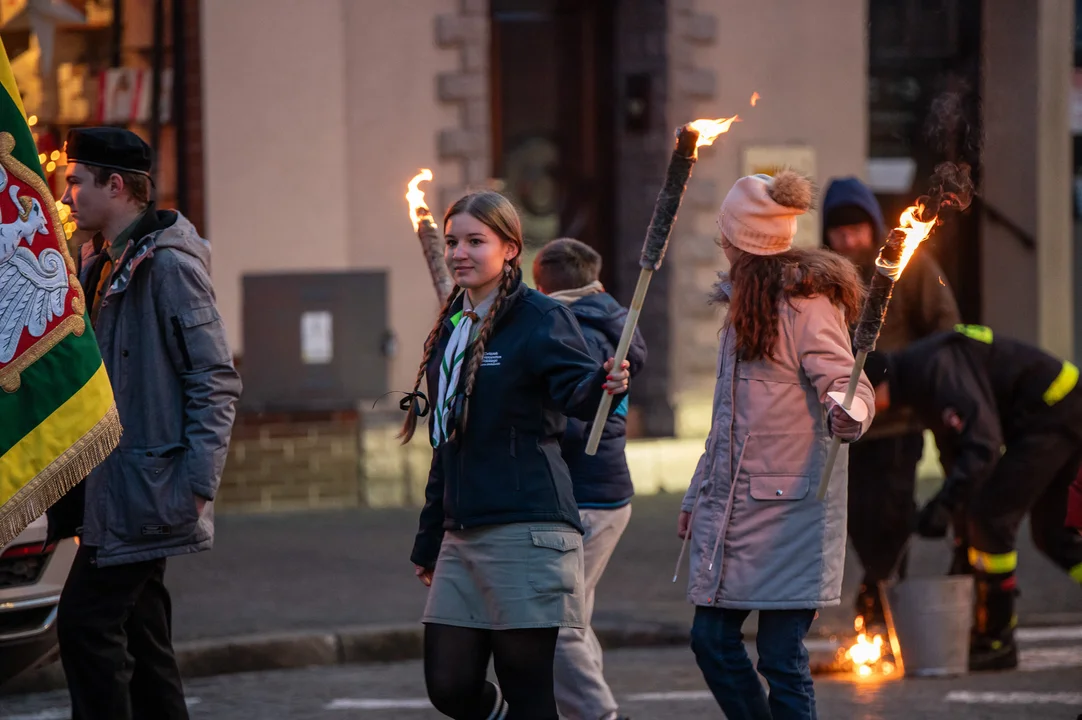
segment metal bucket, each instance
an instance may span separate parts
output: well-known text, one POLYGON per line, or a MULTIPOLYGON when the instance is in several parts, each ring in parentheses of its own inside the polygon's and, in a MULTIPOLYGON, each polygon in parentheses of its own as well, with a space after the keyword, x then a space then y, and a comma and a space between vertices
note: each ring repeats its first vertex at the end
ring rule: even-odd
POLYGON ((912 578, 897 583, 889 582, 880 583, 891 646, 898 666, 907 677, 946 677, 966 674, 968 670, 968 655, 974 596, 974 577, 967 575, 912 578))

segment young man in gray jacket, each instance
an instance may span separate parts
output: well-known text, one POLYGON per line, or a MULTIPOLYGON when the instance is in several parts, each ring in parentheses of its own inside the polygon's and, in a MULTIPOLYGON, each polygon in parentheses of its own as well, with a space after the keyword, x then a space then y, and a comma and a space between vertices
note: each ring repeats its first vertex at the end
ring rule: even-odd
POLYGON ((157 210, 151 200, 151 150, 138 136, 126 130, 105 127, 73 130, 67 138, 67 188, 62 199, 80 229, 96 233, 81 249, 79 278, 84 287, 90 317, 113 388, 124 433, 117 449, 82 482, 80 492, 85 496, 80 519, 50 530, 54 536, 78 535, 81 543, 60 599, 57 624, 61 658, 69 686, 74 720, 143 718, 184 719, 188 716, 171 640, 171 606, 164 580, 166 557, 211 549, 213 541, 213 501, 223 472, 240 385, 209 277, 210 246, 178 212, 157 210))

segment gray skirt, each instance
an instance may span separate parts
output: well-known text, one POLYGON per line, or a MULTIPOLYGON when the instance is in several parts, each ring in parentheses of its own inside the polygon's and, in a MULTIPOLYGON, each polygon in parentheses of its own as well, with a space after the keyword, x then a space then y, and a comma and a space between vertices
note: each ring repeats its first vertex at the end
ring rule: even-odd
POLYGON ((423 622, 492 630, 556 627, 585 628, 583 537, 570 525, 559 523, 516 523, 445 532, 423 616, 423 622))

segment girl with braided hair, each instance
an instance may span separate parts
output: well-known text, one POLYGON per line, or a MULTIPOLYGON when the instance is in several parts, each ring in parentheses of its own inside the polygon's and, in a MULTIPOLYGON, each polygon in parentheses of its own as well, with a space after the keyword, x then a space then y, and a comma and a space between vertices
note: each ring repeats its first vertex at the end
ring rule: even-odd
POLYGON ((433 458, 418 532, 411 557, 417 575, 430 589, 425 611, 425 679, 430 700, 441 713, 458 720, 519 719, 557 720, 552 666, 560 627, 584 627, 582 528, 567 467, 562 459, 559 438, 568 417, 592 419, 603 393, 621 396, 628 390, 628 365, 613 371, 611 358, 603 367, 591 358, 579 326, 565 306, 525 286, 519 266, 523 243, 520 219, 509 201, 493 191, 468 194, 450 207, 444 217, 445 259, 456 284, 426 342, 402 436, 407 443, 416 430, 417 418, 431 411, 430 430, 433 458), (500 685, 485 681, 491 656, 500 685), (427 378, 427 398, 419 389, 427 378))

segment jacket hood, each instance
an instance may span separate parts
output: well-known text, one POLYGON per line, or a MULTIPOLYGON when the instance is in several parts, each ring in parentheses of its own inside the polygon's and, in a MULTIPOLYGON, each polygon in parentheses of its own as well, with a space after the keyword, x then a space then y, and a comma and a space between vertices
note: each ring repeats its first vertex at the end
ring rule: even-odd
MULTIPOLYGON (((191 256, 200 262, 209 273, 211 256, 210 243, 199 235, 194 225, 177 211, 155 211, 153 215, 154 224, 147 228, 147 232, 140 233, 144 236, 153 233, 158 233, 153 242, 157 250, 165 248, 191 256)), ((149 211, 146 219, 152 219, 149 211)), ((144 229, 141 223, 139 230, 144 229)))
POLYGON ((822 201, 821 214, 823 225, 822 242, 826 247, 826 224, 827 218, 831 211, 845 206, 854 206, 866 212, 871 218, 875 227, 877 244, 885 240, 887 231, 880 207, 871 189, 857 178, 851 176, 834 179, 828 187, 822 201))
POLYGON ((580 325, 593 328, 604 334, 613 345, 618 345, 628 311, 617 302, 610 294, 602 292, 587 296, 567 306, 580 325))

